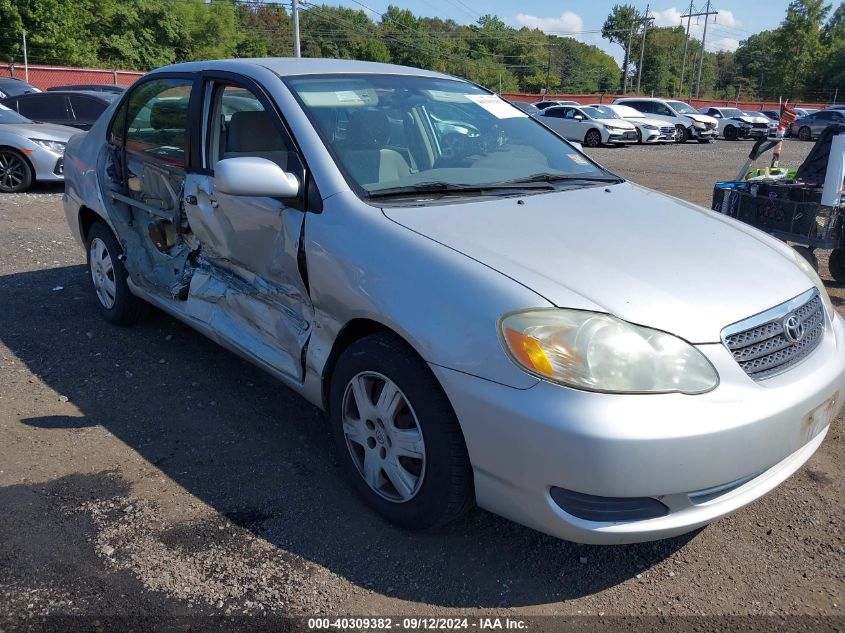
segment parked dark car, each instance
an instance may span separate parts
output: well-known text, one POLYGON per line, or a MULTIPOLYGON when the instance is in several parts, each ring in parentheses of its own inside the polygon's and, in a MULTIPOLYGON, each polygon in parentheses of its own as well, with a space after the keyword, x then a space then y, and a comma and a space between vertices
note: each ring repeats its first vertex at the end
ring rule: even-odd
POLYGON ((61 91, 53 91, 34 94, 26 94, 4 99, 0 102, 23 116, 36 122, 49 123, 72 126, 87 131, 118 95, 107 93, 61 91))
POLYGON ((791 134, 798 137, 801 141, 809 141, 818 137, 829 125, 836 124, 845 124, 845 111, 837 110, 825 110, 814 112, 808 115, 798 118, 791 126, 791 134))
POLYGON ((99 92, 110 93, 120 95, 127 89, 123 86, 107 84, 74 84, 72 85, 68 85, 48 87, 46 90, 49 92, 60 91, 78 91, 99 92))
POLYGON ((37 93, 41 91, 39 89, 24 81, 16 78, 4 77, 0 77, 0 99, 30 93, 37 93))

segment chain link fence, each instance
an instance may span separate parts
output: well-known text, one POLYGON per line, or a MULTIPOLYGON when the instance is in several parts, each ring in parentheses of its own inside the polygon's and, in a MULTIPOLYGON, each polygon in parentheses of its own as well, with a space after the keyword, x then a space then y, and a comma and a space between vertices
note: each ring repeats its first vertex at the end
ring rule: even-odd
POLYGON ((10 77, 28 81, 32 85, 42 90, 56 86, 80 84, 102 84, 128 86, 145 73, 141 72, 111 69, 83 68, 29 64, 28 70, 21 64, 16 63, 0 62, 0 77, 10 77))

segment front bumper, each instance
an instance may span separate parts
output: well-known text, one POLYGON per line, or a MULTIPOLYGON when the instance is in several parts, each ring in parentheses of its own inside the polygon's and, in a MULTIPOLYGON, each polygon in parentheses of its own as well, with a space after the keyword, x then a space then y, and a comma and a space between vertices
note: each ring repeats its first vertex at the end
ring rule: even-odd
POLYGON ((758 383, 747 377, 721 343, 698 346, 718 370, 722 384, 708 394, 616 395, 581 392, 543 381, 527 390, 518 390, 433 365, 453 405, 462 426, 474 472, 477 502, 481 507, 557 537, 583 543, 628 543, 666 538, 688 532, 739 509, 773 489, 800 467, 817 449, 845 398, 845 329, 840 318, 833 319, 820 346, 803 361, 781 375, 758 383), (599 497, 654 498, 670 509, 665 516, 642 520, 618 521, 583 520, 563 510, 550 496, 553 487, 599 497))
POLYGON ((607 143, 617 144, 624 143, 637 143, 638 140, 636 130, 627 130, 625 131, 608 131, 608 138, 607 143))
POLYGON ((718 130, 715 128, 711 128, 703 129, 693 126, 689 128, 691 131, 692 137, 696 139, 716 139, 718 136, 718 130))
POLYGON ((39 147, 27 156, 33 166, 36 180, 42 182, 60 182, 64 180, 64 171, 63 154, 58 153, 39 147))
POLYGON ((675 131, 673 127, 671 133, 664 133, 659 130, 650 130, 641 128, 642 140, 643 143, 651 143, 674 142, 675 138, 675 131))

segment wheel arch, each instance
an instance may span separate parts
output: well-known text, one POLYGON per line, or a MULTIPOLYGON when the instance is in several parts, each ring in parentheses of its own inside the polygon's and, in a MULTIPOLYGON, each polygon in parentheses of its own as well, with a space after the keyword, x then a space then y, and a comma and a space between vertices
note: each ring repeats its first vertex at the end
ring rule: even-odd
POLYGON ((93 224, 98 221, 102 222, 113 232, 114 232, 106 219, 101 215, 89 207, 84 205, 80 207, 78 214, 78 227, 80 236, 83 242, 87 242, 88 235, 93 224))
POLYGON ((323 366, 321 374, 321 397, 324 410, 329 411, 329 399, 331 380, 339 357, 354 343, 368 336, 379 333, 387 333, 395 336, 400 340, 416 355, 425 362, 424 358, 407 338, 394 329, 383 323, 370 318, 355 318, 346 323, 338 333, 333 342, 331 350, 323 366))

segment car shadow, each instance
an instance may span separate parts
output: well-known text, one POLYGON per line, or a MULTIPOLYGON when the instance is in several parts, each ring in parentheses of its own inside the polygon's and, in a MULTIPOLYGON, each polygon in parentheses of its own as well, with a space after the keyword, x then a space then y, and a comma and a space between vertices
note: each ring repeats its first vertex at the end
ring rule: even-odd
POLYGON ((44 383, 79 412, 22 419, 21 423, 41 429, 78 429, 99 424, 166 476, 204 503, 282 551, 312 561, 359 586, 392 597, 450 607, 500 607, 544 604, 594 594, 631 578, 681 549, 695 534, 659 542, 626 546, 585 546, 558 540, 477 509, 456 523, 431 532, 410 533, 391 526, 367 509, 355 496, 338 469, 324 414, 271 377, 160 312, 130 329, 107 325, 97 314, 89 293, 84 266, 79 265, 0 276, 0 342, 24 364, 32 378, 44 383))

